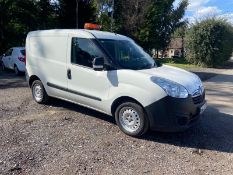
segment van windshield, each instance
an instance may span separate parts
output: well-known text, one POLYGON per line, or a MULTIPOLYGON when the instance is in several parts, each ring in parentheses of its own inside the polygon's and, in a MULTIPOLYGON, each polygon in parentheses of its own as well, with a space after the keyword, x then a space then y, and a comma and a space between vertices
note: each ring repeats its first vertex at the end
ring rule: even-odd
POLYGON ((104 48, 105 48, 115 61, 122 67, 126 69, 140 70, 141 69, 149 69, 153 67, 157 67, 157 66, 154 60, 139 46, 133 41, 131 40, 119 40, 103 39, 99 39, 99 40, 104 48))

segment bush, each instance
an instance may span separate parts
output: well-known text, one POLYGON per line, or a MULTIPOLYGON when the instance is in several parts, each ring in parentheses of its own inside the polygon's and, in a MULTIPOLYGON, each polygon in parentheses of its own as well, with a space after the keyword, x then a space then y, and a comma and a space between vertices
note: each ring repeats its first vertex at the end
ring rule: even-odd
POLYGON ((197 22, 187 31, 185 39, 185 45, 187 52, 187 58, 186 56, 187 61, 192 63, 206 67, 215 67, 224 64, 231 56, 233 49, 233 27, 229 23, 222 19, 212 18, 210 19, 206 19, 200 22, 197 22))

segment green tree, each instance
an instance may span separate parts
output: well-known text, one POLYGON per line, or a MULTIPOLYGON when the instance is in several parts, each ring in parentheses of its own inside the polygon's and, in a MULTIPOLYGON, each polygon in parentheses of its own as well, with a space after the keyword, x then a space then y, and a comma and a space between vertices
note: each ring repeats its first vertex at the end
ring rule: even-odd
POLYGON ((159 0, 153 0, 151 5, 146 16, 147 21, 146 22, 144 26, 140 28, 139 32, 137 34, 138 37, 142 43, 143 46, 149 50, 153 48, 154 48, 158 51, 159 50, 163 50, 167 47, 170 42, 171 36, 177 28, 183 24, 185 22, 181 21, 185 13, 188 3, 188 1, 186 0, 181 1, 177 8, 174 8, 173 4, 175 0, 165 0, 167 1, 159 0))
POLYGON ((199 22, 196 22, 188 31, 185 39, 186 43, 187 53, 187 60, 192 63, 208 67, 215 67, 224 64, 230 57, 232 53, 233 49, 233 29, 232 25, 227 22, 223 19, 214 18, 210 18, 199 22))
POLYGON ((58 13, 59 27, 62 28, 76 28, 76 16, 78 16, 78 24, 79 28, 83 28, 85 23, 90 22, 95 22, 96 20, 96 7, 94 1, 88 0, 77 0, 78 4, 78 15, 76 15, 76 9, 77 3, 76 5, 76 0, 59 0, 59 8, 58 13))
POLYGON ((119 33, 124 34, 130 37, 139 42, 139 40, 141 41, 137 34, 138 33, 140 29, 144 27, 147 20, 146 15, 148 12, 152 0, 138 0, 132 1, 117 0, 119 1, 115 1, 114 15, 115 23, 115 31, 119 33))
POLYGON ((36 1, 37 18, 37 22, 39 29, 48 29, 56 27, 58 24, 58 22, 56 14, 56 10, 57 4, 55 4, 51 3, 51 0, 38 0, 40 1, 36 1))
POLYGON ((1 7, 0 14, 0 19, 1 47, 1 51, 6 51, 9 47, 16 46, 20 46, 24 45, 26 35, 30 30, 38 28, 37 27, 36 18, 37 10, 34 1, 31 0, 25 1, 1 0, 0 1, 0 9, 1 7))
POLYGON ((7 39, 10 35, 8 33, 9 24, 8 26, 8 20, 10 16, 10 13, 9 8, 12 2, 11 0, 0 0, 0 48, 1 54, 6 49, 8 44, 7 43, 7 39))
POLYGON ((57 22, 56 19, 55 7, 50 0, 30 0, 24 1, 16 0, 18 1, 12 0, 0 0, 0 49, 1 53, 7 51, 5 50, 9 48, 15 46, 24 46, 27 33, 33 30, 53 28, 55 27, 57 22))
MULTIPOLYGON (((96 12, 97 16, 96 22, 102 26, 101 30, 106 31, 111 31, 112 23, 112 19, 111 19, 113 11, 112 7, 113 5, 113 0, 94 0, 96 8, 96 12)), ((114 26, 114 23, 113 24, 114 26)))
POLYGON ((171 36, 178 27, 182 25, 186 21, 181 21, 183 17, 188 4, 188 0, 182 0, 178 7, 174 8, 173 4, 175 0, 140 0, 130 1, 118 0, 115 4, 115 10, 114 14, 115 24, 115 31, 119 33, 125 34, 129 36, 135 40, 147 50, 150 50, 154 48, 158 50, 162 50, 166 48, 170 41, 171 36))

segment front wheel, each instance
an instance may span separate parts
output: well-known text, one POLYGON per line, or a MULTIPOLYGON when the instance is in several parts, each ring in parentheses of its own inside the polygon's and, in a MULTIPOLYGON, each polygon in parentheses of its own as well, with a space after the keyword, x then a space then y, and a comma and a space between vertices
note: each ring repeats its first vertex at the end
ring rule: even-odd
POLYGON ((135 137, 138 137, 142 135, 148 131, 149 127, 149 122, 143 108, 138 104, 133 102, 126 102, 121 104, 116 108, 115 115, 116 122, 119 127, 122 131, 128 135, 135 137))
POLYGON ((40 80, 35 80, 32 84, 32 88, 31 86, 32 91, 32 95, 35 101, 40 104, 44 104, 48 102, 49 98, 49 96, 48 96, 42 83, 40 80))

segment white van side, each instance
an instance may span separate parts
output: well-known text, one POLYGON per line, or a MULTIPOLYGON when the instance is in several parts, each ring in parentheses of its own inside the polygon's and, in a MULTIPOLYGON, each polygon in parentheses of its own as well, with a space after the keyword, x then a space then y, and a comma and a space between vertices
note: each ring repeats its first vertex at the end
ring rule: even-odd
POLYGON ((49 97, 55 97, 91 108, 107 114, 115 116, 117 123, 122 131, 131 136, 139 136, 145 133, 149 128, 157 130, 170 131, 184 130, 193 125, 198 118, 205 107, 204 89, 200 80, 196 75, 183 70, 166 66, 159 66, 137 45, 130 38, 120 35, 106 32, 85 30, 47 30, 43 31, 35 31, 28 34, 26 41, 26 74, 34 99, 39 103, 46 103, 49 97), (197 104, 194 103, 194 91, 199 99, 197 104), (176 114, 183 112, 183 114, 177 117, 176 114), (173 86, 177 92, 172 92, 173 86), (188 101, 187 109, 184 108, 188 101), (169 85, 172 89, 167 89, 169 85), (169 108, 173 110, 168 112, 169 108))
MULTIPOLYGON (((41 32, 36 35, 32 35, 28 37, 26 43, 31 43, 26 46, 27 56, 27 70, 28 74, 37 76, 41 80, 45 87, 47 93, 51 96, 58 96, 60 92, 56 89, 50 90, 47 85, 47 82, 52 82, 62 87, 67 87, 67 80, 66 76, 67 68, 66 62, 67 58, 67 35, 63 34, 52 35, 50 34, 44 34, 41 32)), ((63 92, 63 96, 68 93, 63 92)))

